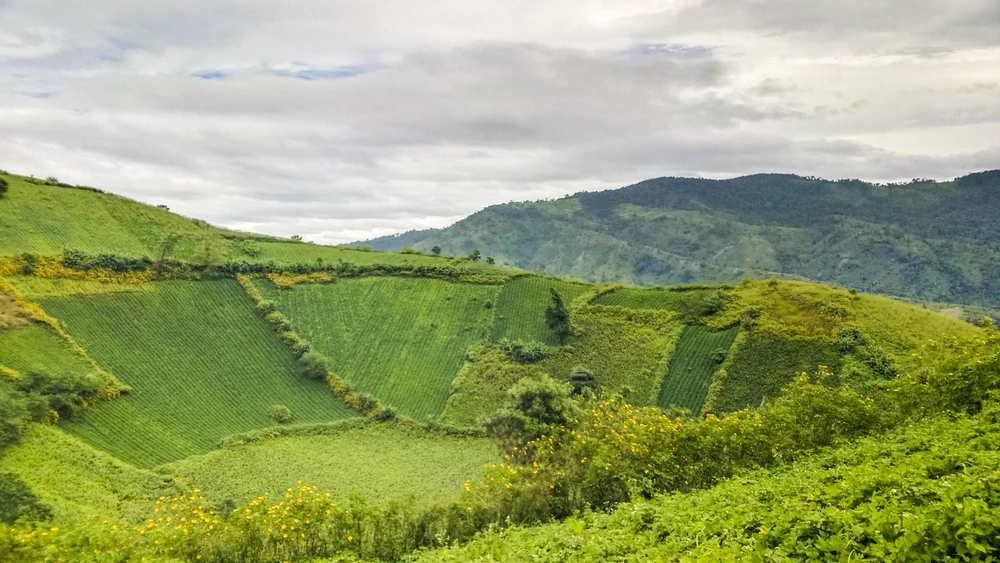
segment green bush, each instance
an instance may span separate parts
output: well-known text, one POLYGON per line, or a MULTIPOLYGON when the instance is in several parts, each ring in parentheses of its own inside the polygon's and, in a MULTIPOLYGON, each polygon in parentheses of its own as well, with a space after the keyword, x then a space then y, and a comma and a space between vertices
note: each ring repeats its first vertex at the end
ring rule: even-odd
POLYGON ((313 379, 320 381, 326 381, 328 375, 330 371, 326 358, 317 352, 309 351, 301 355, 299 361, 303 368, 304 374, 313 379))
POLYGON ((284 405, 274 405, 271 410, 271 417, 277 424, 288 424, 292 422, 293 416, 289 408, 284 405))
POLYGON ((0 178, 0 198, 4 197, 4 195, 8 192, 9 188, 8 182, 4 178, 0 178))

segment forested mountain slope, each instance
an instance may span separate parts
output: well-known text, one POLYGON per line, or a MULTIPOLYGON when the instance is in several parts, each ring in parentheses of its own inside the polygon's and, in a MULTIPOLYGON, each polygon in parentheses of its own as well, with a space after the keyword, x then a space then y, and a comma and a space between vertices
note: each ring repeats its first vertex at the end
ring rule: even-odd
POLYGON ((414 232, 359 243, 383 250, 398 250, 408 246, 427 252, 438 245, 444 254, 466 254, 476 249, 504 264, 592 281, 660 285, 695 282, 729 282, 746 277, 788 276, 818 280, 865 291, 936 301, 1000 307, 1000 169, 968 175, 950 182, 916 181, 905 184, 878 185, 855 180, 832 181, 791 175, 761 174, 726 180, 656 178, 616 190, 578 194, 558 200, 494 205, 445 229, 414 232))

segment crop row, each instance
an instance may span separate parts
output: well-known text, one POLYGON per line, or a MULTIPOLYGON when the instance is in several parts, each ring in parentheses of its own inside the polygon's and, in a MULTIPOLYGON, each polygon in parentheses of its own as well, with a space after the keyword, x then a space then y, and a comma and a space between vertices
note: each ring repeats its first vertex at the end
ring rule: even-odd
POLYGON ((132 393, 89 410, 65 428, 84 439, 128 461, 147 467, 212 449, 223 436, 273 424, 269 417, 273 404, 287 405, 298 422, 324 422, 352 416, 352 411, 321 384, 302 375, 291 353, 257 314, 235 280, 197 282, 161 282, 153 292, 45 298, 41 303, 62 322, 99 363, 109 368, 134 389, 132 393))
POLYGON ((690 325, 684 329, 670 363, 670 367, 660 392, 659 403, 662 408, 679 407, 684 408, 695 414, 699 413, 707 395, 713 374, 724 360, 738 332, 736 327, 720 331, 715 331, 703 325, 690 325))
POLYGON ((545 310, 552 302, 550 289, 555 289, 561 296, 566 306, 570 306, 576 298, 592 289, 590 285, 534 276, 525 276, 513 280, 505 284, 498 297, 495 305, 496 315, 492 336, 494 341, 499 341, 504 338, 558 345, 559 341, 554 332, 546 325, 545 310))
POLYGON ((439 415, 444 406, 465 353, 471 345, 483 337, 491 314, 490 307, 497 292, 496 286, 452 283, 438 280, 386 277, 344 280, 330 284, 303 284, 281 291, 270 282, 261 281, 257 285, 266 298, 277 303, 278 310, 288 317, 296 331, 330 362, 334 372, 356 390, 367 393, 404 414, 419 420, 439 415))

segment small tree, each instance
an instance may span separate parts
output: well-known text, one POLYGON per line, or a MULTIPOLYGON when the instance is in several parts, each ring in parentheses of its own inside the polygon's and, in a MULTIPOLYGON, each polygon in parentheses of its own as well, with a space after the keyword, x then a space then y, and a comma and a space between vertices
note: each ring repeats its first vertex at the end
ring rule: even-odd
POLYGON ((481 253, 480 250, 476 249, 469 254, 468 258, 473 261, 479 261, 481 257, 481 253))
POLYGON ((569 384, 557 381, 543 373, 519 380, 508 392, 508 407, 487 419, 484 424, 488 433, 499 440, 505 449, 515 455, 531 454, 524 451, 524 446, 533 440, 543 435, 550 434, 558 427, 571 425, 580 413, 579 407, 571 398, 572 388, 569 384))
POLYGON ((486 261, 487 264, 495 264, 495 259, 492 257, 487 257, 485 261, 486 261))
POLYGON ((548 306, 545 312, 546 321, 549 328, 555 331, 560 344, 564 344, 571 333, 570 319, 570 315, 564 304, 561 296, 554 288, 550 288, 552 304, 548 306))
POLYGON ((271 417, 277 424, 287 424, 291 422, 293 418, 293 416, 289 408, 284 405, 276 405, 272 407, 271 417))
POLYGON ((436 256, 440 256, 442 250, 440 246, 435 245, 431 250, 432 254, 436 256))
POLYGON ((0 178, 0 198, 4 197, 4 196, 7 192, 9 188, 8 182, 4 178, 0 178))

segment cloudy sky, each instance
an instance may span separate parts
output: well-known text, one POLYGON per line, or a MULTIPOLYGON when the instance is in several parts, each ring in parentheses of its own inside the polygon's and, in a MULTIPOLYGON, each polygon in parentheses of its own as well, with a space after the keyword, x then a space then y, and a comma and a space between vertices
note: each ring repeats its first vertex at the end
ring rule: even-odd
POLYGON ((927 177, 944 179, 1000 166, 1000 3, 996 0, 511 0, 87 0, 0 0, 0 169, 100 187, 222 225, 331 243, 448 224, 491 203, 555 197, 584 190, 611 188, 662 175, 732 176, 761 171, 882 180, 927 177))

